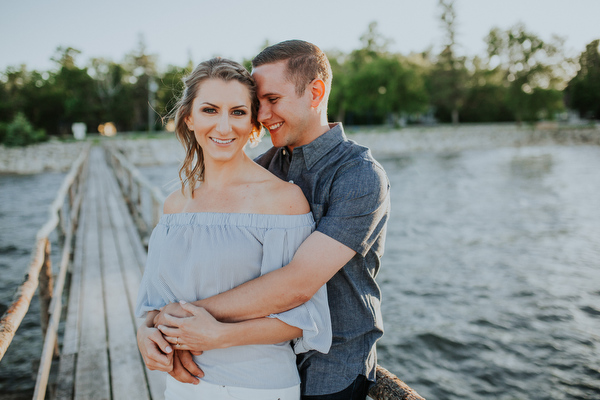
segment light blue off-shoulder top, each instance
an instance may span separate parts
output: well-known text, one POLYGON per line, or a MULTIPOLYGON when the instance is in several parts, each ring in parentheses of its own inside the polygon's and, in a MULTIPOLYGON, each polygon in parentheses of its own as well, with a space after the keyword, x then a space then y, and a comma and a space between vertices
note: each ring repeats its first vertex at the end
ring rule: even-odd
MULTIPOLYGON (((315 222, 311 213, 300 215, 276 215, 221 213, 203 213, 164 214, 151 235, 146 266, 140 287, 135 314, 140 317, 169 303, 183 300, 189 302, 206 298, 220 293, 288 264, 292 259, 296 250, 315 228, 315 222)), ((203 380, 215 384, 255 388, 286 388, 299 384, 295 354, 313 350, 326 353, 331 345, 332 333, 326 287, 324 285, 309 302, 286 312, 269 316, 301 329, 304 335, 292 344, 288 342, 272 345, 259 345, 241 346, 207 351, 193 358, 205 374, 203 380)))

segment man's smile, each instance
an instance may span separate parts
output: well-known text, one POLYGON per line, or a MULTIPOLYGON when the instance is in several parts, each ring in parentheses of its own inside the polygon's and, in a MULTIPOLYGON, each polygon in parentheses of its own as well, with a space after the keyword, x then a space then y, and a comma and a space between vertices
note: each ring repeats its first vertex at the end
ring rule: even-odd
POLYGON ((269 131, 272 131, 277 129, 283 125, 283 122, 281 122, 268 126, 267 127, 269 131))

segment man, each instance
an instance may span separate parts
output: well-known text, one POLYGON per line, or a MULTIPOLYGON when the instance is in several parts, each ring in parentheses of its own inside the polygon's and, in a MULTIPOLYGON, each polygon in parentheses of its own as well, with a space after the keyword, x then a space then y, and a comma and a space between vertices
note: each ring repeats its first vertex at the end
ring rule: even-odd
MULTIPOLYGON (((229 291, 195 303, 221 321, 240 321, 283 312, 306 302, 323 284, 327 284, 333 331, 332 347, 327 355, 312 351, 297 356, 302 385, 303 400, 365 399, 370 386, 375 380, 376 357, 375 344, 383 333, 380 309, 380 291, 375 281, 383 251, 389 208, 389 182, 384 170, 372 157, 368 149, 346 139, 341 124, 327 124, 327 103, 331 85, 331 68, 325 54, 315 45, 300 40, 290 40, 268 47, 255 57, 252 63, 260 104, 258 119, 269 130, 274 147, 255 160, 284 180, 292 181, 302 189, 310 204, 317 226, 316 230, 300 247, 290 264, 229 291)), ((138 342, 145 361, 150 368, 160 369, 161 362, 164 368, 166 356, 160 353, 168 344, 153 327, 153 320, 138 331, 138 342)), ((202 375, 183 352, 174 362, 172 375, 183 381, 194 382, 190 375, 202 375)), ((175 306, 168 306, 166 312, 174 312, 175 306)))

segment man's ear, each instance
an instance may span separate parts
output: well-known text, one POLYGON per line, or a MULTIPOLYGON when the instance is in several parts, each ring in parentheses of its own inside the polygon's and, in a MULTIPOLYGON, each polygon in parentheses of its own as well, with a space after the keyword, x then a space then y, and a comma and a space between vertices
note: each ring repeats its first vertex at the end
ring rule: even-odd
POLYGON ((314 79, 309 85, 308 90, 310 90, 311 98, 311 108, 318 108, 321 103, 325 97, 325 89, 326 87, 324 81, 320 79, 314 79))

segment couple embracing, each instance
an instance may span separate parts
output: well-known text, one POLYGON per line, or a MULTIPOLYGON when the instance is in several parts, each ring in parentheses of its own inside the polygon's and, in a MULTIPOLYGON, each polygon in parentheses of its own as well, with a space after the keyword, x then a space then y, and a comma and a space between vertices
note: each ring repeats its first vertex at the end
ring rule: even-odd
POLYGON ((364 399, 375 378, 376 342, 383 334, 380 308, 381 294, 375 279, 380 268, 390 204, 389 183, 384 170, 372 157, 368 149, 347 139, 340 123, 328 124, 326 107, 333 77, 328 59, 316 45, 292 39, 266 48, 252 60, 252 75, 236 62, 218 58, 201 63, 184 80, 184 91, 175 111, 176 133, 187 153, 180 171, 181 188, 167 197, 163 214, 150 239, 148 258, 138 297, 136 313, 147 318, 138 331, 138 346, 148 368, 169 372, 165 394, 166 399, 364 399), (243 152, 247 142, 258 142, 263 125, 269 131, 273 147, 253 161, 243 152))

